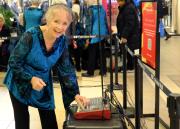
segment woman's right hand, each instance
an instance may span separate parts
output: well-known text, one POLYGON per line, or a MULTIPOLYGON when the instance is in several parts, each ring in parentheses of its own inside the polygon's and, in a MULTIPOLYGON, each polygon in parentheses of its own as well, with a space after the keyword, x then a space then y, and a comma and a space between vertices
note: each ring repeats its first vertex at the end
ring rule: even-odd
POLYGON ((33 89, 38 91, 42 90, 45 85, 46 87, 46 84, 41 78, 37 77, 32 77, 31 81, 32 87, 33 89))

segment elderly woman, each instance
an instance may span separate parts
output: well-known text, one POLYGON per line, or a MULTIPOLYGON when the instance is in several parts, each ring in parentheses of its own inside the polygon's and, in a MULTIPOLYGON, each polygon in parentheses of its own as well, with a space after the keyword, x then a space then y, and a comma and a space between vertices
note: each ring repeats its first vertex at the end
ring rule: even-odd
POLYGON ((47 23, 46 25, 42 26, 33 27, 24 33, 14 49, 10 57, 9 62, 9 68, 6 76, 4 82, 8 87, 14 111, 15 123, 16 129, 29 129, 29 116, 28 107, 31 106, 38 108, 39 113, 42 127, 42 129, 58 129, 57 124, 54 108, 55 108, 54 98, 52 77, 51 72, 53 66, 57 69, 59 81, 60 81, 63 98, 64 106, 66 110, 74 99, 82 105, 86 106, 88 100, 79 95, 79 89, 75 72, 73 65, 71 63, 69 56, 68 47, 65 41, 66 40, 65 33, 72 20, 71 10, 67 6, 63 4, 57 4, 49 7, 47 11, 45 16, 47 23))
POLYGON ((8 45, 9 47, 9 40, 8 41, 7 37, 9 38, 10 34, 10 30, 8 26, 5 25, 5 21, 3 16, 4 15, 0 14, 0 71, 2 71, 6 70, 6 68, 9 56, 8 45))

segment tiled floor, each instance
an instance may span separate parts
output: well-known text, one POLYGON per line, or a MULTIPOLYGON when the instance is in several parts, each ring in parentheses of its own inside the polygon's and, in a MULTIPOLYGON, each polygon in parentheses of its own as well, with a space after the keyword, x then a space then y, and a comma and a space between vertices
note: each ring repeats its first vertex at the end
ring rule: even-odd
MULTIPOLYGON (((180 75, 180 59, 179 61, 180 55, 180 37, 172 37, 167 41, 161 40, 161 61, 160 80, 172 91, 178 93, 180 93, 179 83, 176 82, 179 81, 180 75)), ((4 75, 4 73, 0 73, 0 129, 15 129, 14 127, 13 112, 7 89, 3 86, 2 85, 2 79, 4 75)), ((101 88, 99 87, 95 87, 101 85, 100 76, 96 76, 92 78, 83 78, 79 75, 82 73, 77 73, 79 85, 82 87, 80 87, 81 93, 82 95, 88 97, 94 97, 101 96, 101 88), (90 88, 89 86, 96 86, 90 88)), ((154 113, 154 85, 152 81, 144 74, 143 85, 144 83, 144 108, 143 106, 144 113, 154 113)), ((55 84, 55 89, 54 87, 55 94, 56 110, 56 114, 58 122, 59 129, 62 129, 62 125, 65 117, 62 103, 61 92, 59 86, 59 84, 55 84)), ((128 73, 128 99, 131 104, 130 106, 134 106, 134 77, 133 73, 128 73)), ((167 123, 169 123, 168 112, 166 106, 166 101, 167 97, 162 93, 161 92, 160 105, 160 117, 167 123)), ((41 129, 41 127, 38 114, 36 109, 30 107, 29 112, 30 110, 31 122, 30 120, 31 125, 31 129, 41 129)), ((150 118, 149 118, 142 120, 143 129, 153 129, 154 127, 154 119, 150 118)), ((116 91, 116 93, 121 103, 122 101, 122 96, 121 91, 116 91)), ((109 83, 109 75, 107 75, 104 79, 104 83, 105 85, 109 83)), ((122 76, 120 72, 119 76, 120 84, 122 81, 122 76)), ((163 128, 160 124, 160 129, 164 129, 163 128)))

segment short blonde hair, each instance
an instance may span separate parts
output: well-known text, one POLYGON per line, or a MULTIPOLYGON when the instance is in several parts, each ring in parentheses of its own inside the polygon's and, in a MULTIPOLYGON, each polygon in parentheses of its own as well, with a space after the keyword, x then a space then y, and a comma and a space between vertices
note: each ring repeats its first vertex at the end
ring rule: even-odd
POLYGON ((3 14, 0 13, 0 19, 4 20, 2 21, 5 22, 5 20, 3 14))
POLYGON ((53 11, 58 10, 64 10, 68 13, 69 17, 68 17, 70 22, 72 22, 72 10, 71 9, 67 7, 68 6, 62 3, 58 3, 60 4, 55 4, 50 6, 47 11, 45 15, 46 22, 47 21, 49 20, 47 19, 52 19, 52 17, 54 17, 55 12, 53 11))

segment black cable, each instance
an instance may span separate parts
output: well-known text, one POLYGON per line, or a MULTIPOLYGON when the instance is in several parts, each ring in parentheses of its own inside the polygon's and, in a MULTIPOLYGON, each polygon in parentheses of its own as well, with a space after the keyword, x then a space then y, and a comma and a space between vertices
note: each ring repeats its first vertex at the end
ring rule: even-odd
MULTIPOLYGON (((131 100, 127 99, 128 103, 131 107, 135 108, 135 105, 132 99, 132 97, 128 91, 126 92, 129 94, 127 94, 130 99, 131 100)), ((145 119, 142 123, 142 119, 141 121, 141 128, 144 129, 148 129, 147 126, 145 119), (143 122, 143 126, 142 124, 143 122)))
MULTIPOLYGON (((124 118, 126 117, 123 115, 121 108, 119 108, 117 104, 114 104, 111 102, 110 103, 112 106, 115 107, 116 109, 118 109, 118 114, 119 114, 119 117, 123 125, 123 126, 126 126, 126 123, 124 118)), ((132 127, 134 129, 133 127, 135 126, 133 124, 129 124, 129 122, 128 122, 128 125, 131 125, 132 127)), ((113 113, 113 114, 117 114, 117 113, 113 113)), ((127 128, 127 127, 124 127, 124 128, 127 128)), ((127 120, 128 121, 128 120, 127 120)))
POLYGON ((116 104, 117 110, 118 108, 119 113, 121 113, 123 117, 127 120, 128 124, 129 125, 130 125, 132 129, 136 129, 135 128, 133 124, 129 118, 128 119, 127 115, 122 106, 119 102, 115 94, 114 93, 113 91, 112 94, 112 98, 113 100, 116 104))
POLYGON ((107 101, 108 99, 110 103, 110 104, 118 109, 118 111, 119 117, 121 121, 123 124, 124 125, 126 125, 126 123, 124 119, 125 117, 128 123, 128 125, 130 125, 132 129, 136 129, 135 128, 133 124, 129 118, 127 116, 124 110, 119 102, 116 97, 113 91, 111 94, 108 90, 107 88, 104 93, 107 101), (110 102, 110 98, 109 98, 107 93, 109 92, 112 96, 111 100, 110 102), (114 102, 117 104, 112 103, 114 102))

